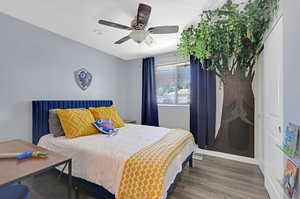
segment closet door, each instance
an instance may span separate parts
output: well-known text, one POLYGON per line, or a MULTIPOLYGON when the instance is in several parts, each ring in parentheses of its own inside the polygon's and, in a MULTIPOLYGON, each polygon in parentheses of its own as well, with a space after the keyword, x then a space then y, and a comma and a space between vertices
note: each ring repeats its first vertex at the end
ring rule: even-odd
POLYGON ((264 104, 263 120, 264 124, 264 166, 265 184, 271 198, 272 199, 281 199, 281 189, 279 182, 282 178, 283 170, 283 154, 278 147, 282 142, 282 135, 284 130, 282 125, 283 121, 282 114, 283 116, 282 88, 283 66, 283 21, 281 17, 271 33, 268 37, 265 43, 264 56, 264 85, 263 90, 264 96, 263 100, 264 104))

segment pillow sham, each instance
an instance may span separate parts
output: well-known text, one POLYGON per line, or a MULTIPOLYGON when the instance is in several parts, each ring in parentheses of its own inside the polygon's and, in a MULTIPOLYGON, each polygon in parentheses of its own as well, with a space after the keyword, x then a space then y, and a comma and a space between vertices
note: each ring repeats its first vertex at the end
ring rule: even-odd
POLYGON ((96 121, 97 120, 111 120, 115 128, 119 128, 124 126, 124 122, 120 116, 117 110, 115 105, 111 105, 113 106, 107 107, 89 108, 89 109, 92 113, 96 121))
POLYGON ((77 137, 90 135, 98 133, 97 129, 92 124, 95 120, 91 112, 87 109, 84 110, 80 109, 59 109, 61 110, 56 110, 56 112, 60 120, 62 126, 65 133, 65 137, 68 138, 73 138, 77 137))
POLYGON ((60 122, 60 121, 56 112, 56 111, 60 109, 52 109, 50 110, 49 111, 49 130, 51 134, 53 134, 54 137, 64 136, 65 134, 60 122))

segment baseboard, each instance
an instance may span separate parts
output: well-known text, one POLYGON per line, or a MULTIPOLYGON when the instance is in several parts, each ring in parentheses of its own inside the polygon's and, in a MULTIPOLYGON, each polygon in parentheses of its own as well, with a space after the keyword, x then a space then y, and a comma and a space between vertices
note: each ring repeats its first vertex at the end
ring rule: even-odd
POLYGON ((281 195, 283 194, 281 193, 280 193, 278 189, 276 189, 276 185, 273 183, 277 183, 278 182, 274 182, 267 176, 265 176, 265 186, 271 199, 282 199, 281 195))
POLYGON ((200 153, 200 155, 196 153, 193 154, 193 159, 197 160, 201 160, 199 161, 203 160, 203 155, 202 157, 200 153))
POLYGON ((230 154, 219 152, 217 152, 208 150, 198 149, 200 148, 196 149, 196 153, 203 155, 206 155, 218 157, 241 162, 251 164, 258 165, 258 163, 255 159, 251 158, 244 157, 230 154))
POLYGON ((261 172, 263 175, 264 177, 264 166, 262 162, 258 161, 257 162, 257 163, 261 172))

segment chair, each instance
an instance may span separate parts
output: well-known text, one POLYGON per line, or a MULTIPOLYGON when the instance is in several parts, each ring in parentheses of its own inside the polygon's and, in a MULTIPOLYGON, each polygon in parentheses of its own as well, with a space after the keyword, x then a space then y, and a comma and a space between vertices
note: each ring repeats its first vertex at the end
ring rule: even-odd
POLYGON ((11 185, 0 187, 0 198, 3 199, 29 199, 29 189, 24 185, 19 184, 15 185, 11 185))

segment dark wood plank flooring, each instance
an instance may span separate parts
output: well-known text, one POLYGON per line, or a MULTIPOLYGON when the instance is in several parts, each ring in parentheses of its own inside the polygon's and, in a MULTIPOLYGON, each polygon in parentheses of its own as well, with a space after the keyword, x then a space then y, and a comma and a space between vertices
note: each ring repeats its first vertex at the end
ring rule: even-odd
MULTIPOLYGON (((208 156, 204 156, 203 161, 194 160, 194 168, 186 167, 175 189, 168 199, 270 199, 264 187, 263 177, 257 166, 238 162, 214 157, 208 156)), ((67 189, 65 177, 57 181, 58 172, 55 169, 46 173, 28 179, 21 183, 28 185, 31 191, 31 199, 62 199, 66 198, 67 189)), ((95 199, 95 198, 82 190, 80 190, 80 199, 95 199)))

